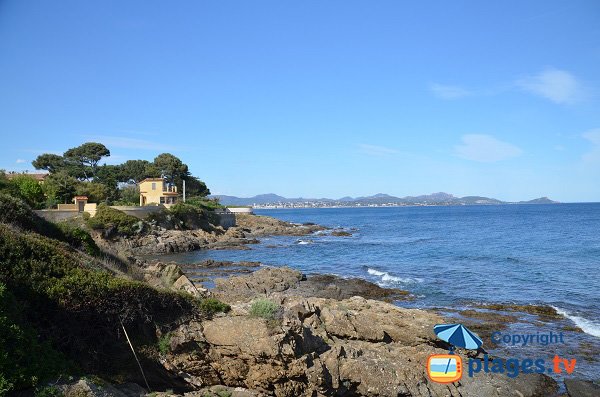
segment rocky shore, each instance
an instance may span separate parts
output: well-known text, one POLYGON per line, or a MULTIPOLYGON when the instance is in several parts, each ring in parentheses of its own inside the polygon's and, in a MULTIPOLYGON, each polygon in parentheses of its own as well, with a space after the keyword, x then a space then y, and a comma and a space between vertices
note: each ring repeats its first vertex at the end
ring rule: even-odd
MULTIPOLYGON (((397 307, 393 302, 415 299, 408 291, 385 288, 361 279, 322 275, 303 275, 295 269, 266 267, 257 262, 224 262, 208 260, 190 265, 137 260, 143 280, 154 287, 173 290, 203 299, 215 299, 229 305, 229 311, 176 323, 167 329, 156 330, 163 347, 157 359, 161 366, 146 374, 150 388, 164 389, 166 375, 176 392, 159 392, 154 395, 217 396, 477 396, 577 396, 594 395, 596 384, 571 379, 567 390, 546 374, 521 374, 514 379, 502 374, 482 372, 451 384, 439 384, 431 381, 426 372, 426 361, 431 354, 446 354, 449 346, 433 335, 433 325, 453 321, 446 315, 453 310, 422 310, 397 307)), ((265 235, 303 236, 326 229, 314 224, 297 225, 265 217, 239 215, 237 226, 226 230, 202 231, 156 230, 149 234, 106 242, 106 247, 133 257, 205 249, 245 249, 265 235)), ((470 310, 455 311, 462 321, 484 337, 493 329, 503 329, 523 308, 514 306, 488 307, 488 311, 470 310)), ((76 396, 83 387, 86 395, 134 396, 146 394, 145 390, 134 384, 111 386, 109 394, 98 392, 87 381, 62 385, 66 396, 74 386, 76 396)), ((557 314, 544 307, 534 307, 532 314, 543 321, 557 314)), ((460 356, 482 361, 484 352, 459 351, 460 356)), ((350 233, 329 229, 328 234, 344 238, 350 233)), ((129 379, 140 385, 141 379, 129 379)))
POLYGON ((169 348, 162 361, 166 369, 177 374, 195 390, 185 395, 212 395, 222 391, 241 396, 504 396, 512 395, 533 396, 548 396, 556 394, 558 387, 555 381, 545 375, 528 374, 512 379, 502 374, 480 373, 473 377, 465 376, 460 382, 444 385, 431 382, 426 375, 426 360, 429 355, 447 353, 447 346, 432 334, 433 325, 444 322, 442 317, 430 311, 400 308, 382 300, 408 297, 405 291, 385 289, 363 281, 320 276, 306 277, 293 269, 263 267, 253 273, 216 280, 214 290, 205 292, 231 305, 231 311, 208 320, 187 322, 169 332, 169 348), (276 308, 270 316, 253 314, 253 306, 260 300, 268 300, 276 308))
POLYGON ((203 249, 249 249, 249 245, 259 243, 258 237, 269 235, 279 235, 302 236, 325 230, 327 228, 313 224, 294 224, 269 217, 243 214, 236 214, 236 226, 226 230, 220 227, 215 227, 210 230, 171 230, 158 226, 153 227, 149 232, 143 234, 130 236, 121 236, 108 240, 97 234, 95 240, 104 250, 118 254, 132 257, 157 255, 191 251, 203 249))

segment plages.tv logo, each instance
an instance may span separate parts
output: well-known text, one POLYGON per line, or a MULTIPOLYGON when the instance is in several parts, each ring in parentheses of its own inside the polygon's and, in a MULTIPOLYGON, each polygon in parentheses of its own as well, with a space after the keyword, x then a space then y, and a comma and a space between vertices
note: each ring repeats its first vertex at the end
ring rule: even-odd
POLYGON ((462 357, 454 354, 454 348, 457 347, 476 350, 483 345, 483 341, 475 334, 460 324, 443 324, 434 326, 434 331, 437 336, 451 345, 448 354, 436 354, 428 357, 427 366, 428 377, 434 382, 441 383, 451 383, 462 379, 463 369, 462 357))
MULTIPOLYGON (((503 374, 511 379, 522 374, 559 374, 564 373, 568 375, 573 374, 577 362, 576 358, 565 358, 555 355, 549 364, 545 358, 528 357, 510 358, 491 357, 484 351, 483 357, 469 357, 465 365, 459 355, 453 353, 456 347, 472 350, 479 350, 483 344, 480 338, 461 324, 443 324, 434 326, 434 332, 440 339, 446 341, 450 345, 448 354, 435 354, 428 357, 427 364, 427 372, 431 381, 439 383, 452 383, 461 379, 465 371, 470 378, 481 372, 503 374)), ((562 333, 556 334, 551 333, 546 336, 538 334, 524 334, 506 335, 501 339, 507 343, 513 340, 513 345, 518 341, 528 341, 532 343, 538 341, 543 345, 550 343, 564 343, 562 333)), ((499 332, 494 332, 491 341, 498 342, 499 332)))

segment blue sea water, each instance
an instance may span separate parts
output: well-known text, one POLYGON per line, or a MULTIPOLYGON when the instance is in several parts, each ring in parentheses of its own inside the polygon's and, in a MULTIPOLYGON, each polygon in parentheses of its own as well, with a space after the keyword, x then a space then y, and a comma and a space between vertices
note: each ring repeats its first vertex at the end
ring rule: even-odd
POLYGON ((280 236, 264 238, 249 251, 203 251, 178 255, 179 260, 189 262, 207 259, 256 261, 275 266, 289 265, 306 273, 326 273, 363 278, 385 286, 408 290, 416 299, 398 304, 411 307, 463 307, 478 303, 507 303, 551 305, 585 332, 594 342, 600 340, 600 203, 583 204, 472 206, 302 209, 257 210, 257 214, 270 216, 297 223, 310 222, 351 231, 352 237, 334 237, 325 233, 301 237, 280 236))

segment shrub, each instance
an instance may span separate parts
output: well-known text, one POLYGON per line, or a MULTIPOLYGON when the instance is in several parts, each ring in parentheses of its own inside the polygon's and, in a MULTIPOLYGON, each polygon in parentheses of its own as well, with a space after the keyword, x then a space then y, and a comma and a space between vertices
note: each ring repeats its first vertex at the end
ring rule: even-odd
POLYGON ((211 315, 221 312, 225 313, 230 311, 231 307, 229 305, 222 302, 214 298, 205 298, 200 301, 198 305, 201 311, 206 314, 211 315))
POLYGON ((179 203, 169 208, 169 213, 178 220, 182 227, 187 230, 193 230, 200 229, 208 231, 212 230, 212 226, 210 224, 207 211, 193 206, 186 203, 179 203))
POLYGON ((210 199, 199 197, 195 197, 186 200, 185 204, 187 204, 201 209, 208 210, 212 210, 226 208, 219 203, 218 199, 210 199))
POLYGON ((62 222, 57 224, 57 225, 63 234, 64 238, 70 245, 74 247, 82 250, 88 254, 94 256, 98 256, 101 252, 99 248, 91 236, 88 232, 82 229, 67 222, 62 222))
POLYGON ((252 304, 250 310, 250 315, 254 317, 260 317, 269 320, 273 320, 279 317, 281 313, 281 306, 274 302, 267 299, 256 299, 252 304))
POLYGON ((121 319, 133 335, 149 339, 149 343, 155 343, 154 330, 156 325, 169 324, 198 312, 196 301, 191 296, 180 293, 157 290, 146 284, 115 277, 107 272, 89 268, 95 264, 69 247, 35 233, 23 233, 0 223, 0 280, 19 302, 24 302, 24 315, 31 327, 35 328, 44 340, 50 340, 55 347, 89 372, 117 371, 124 365, 114 357, 128 356, 127 346, 123 339, 119 324, 121 319))
POLYGON ((22 200, 6 195, 0 194, 0 222, 6 223, 28 231, 32 231, 51 238, 54 238, 67 243, 75 248, 80 249, 91 255, 96 255, 100 254, 100 250, 90 235, 84 230, 66 222, 62 222, 58 224, 50 222, 40 217, 26 204, 22 200))
POLYGON ((27 202, 28 205, 35 208, 42 208, 45 201, 45 197, 41 186, 37 180, 30 176, 26 175, 18 175, 13 178, 11 182, 15 187, 15 189, 23 200, 27 202))
POLYGON ((55 224, 44 219, 37 215, 23 200, 4 194, 0 193, 0 222, 12 225, 28 231, 33 231, 51 238, 59 239, 65 241, 64 235, 61 231, 55 224))
POLYGON ((162 335, 161 336, 158 340, 158 348, 161 354, 165 355, 170 351, 171 333, 167 333, 162 335))
POLYGON ((0 345, 2 349, 0 353, 0 397, 12 391, 36 386, 41 382, 69 371, 70 366, 64 357, 52 348, 48 343, 39 342, 35 331, 24 323, 19 313, 22 309, 13 296, 7 289, 4 284, 0 283, 0 345))
POLYGON ((123 212, 110 207, 104 204, 99 204, 95 216, 90 218, 86 221, 88 226, 96 230, 103 230, 107 231, 114 229, 118 234, 127 236, 132 235, 136 232, 136 225, 139 224, 140 220, 123 212))

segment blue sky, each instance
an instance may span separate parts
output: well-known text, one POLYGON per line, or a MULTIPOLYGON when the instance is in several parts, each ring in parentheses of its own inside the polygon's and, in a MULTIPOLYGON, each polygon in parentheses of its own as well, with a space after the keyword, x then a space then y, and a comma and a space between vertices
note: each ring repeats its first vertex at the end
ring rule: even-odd
POLYGON ((545 196, 564 201, 600 201, 600 1, 514 1, 492 2, 307 1, 297 2, 267 1, 133 1, 61 2, 0 0, 0 170, 32 170, 30 163, 40 152, 61 152, 87 141, 100 141, 112 151, 108 164, 135 158, 152 159, 161 152, 172 152, 189 165, 193 174, 206 181, 213 193, 245 196, 273 192, 290 197, 331 197, 368 195, 381 192, 402 196, 444 191, 458 195, 486 195, 510 201, 545 196))

